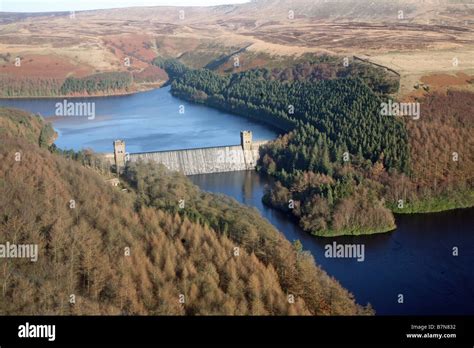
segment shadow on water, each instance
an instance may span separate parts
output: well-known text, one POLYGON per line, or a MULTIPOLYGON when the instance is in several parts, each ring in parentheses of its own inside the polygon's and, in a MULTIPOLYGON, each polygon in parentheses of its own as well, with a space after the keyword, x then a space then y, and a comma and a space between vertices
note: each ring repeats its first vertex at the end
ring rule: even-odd
POLYGON ((312 253, 317 263, 352 293, 360 304, 371 303, 379 315, 417 314, 422 315, 447 314, 474 314, 474 256, 473 209, 466 209, 434 214, 396 215, 397 229, 393 232, 363 236, 349 236, 333 238, 315 237, 301 230, 297 224, 285 214, 263 205, 261 200, 266 185, 271 183, 271 179, 254 172, 234 172, 232 173, 210 174, 191 176, 191 180, 202 189, 210 192, 221 193, 231 196, 241 203, 254 207, 291 241, 298 239, 302 242, 304 248, 312 253), (355 258, 325 258, 325 246, 334 242, 341 244, 359 244, 364 246, 365 256, 364 261, 360 262, 355 258), (459 256, 453 256, 453 247, 459 247, 459 256), (403 295, 404 303, 398 303, 399 295, 403 295))

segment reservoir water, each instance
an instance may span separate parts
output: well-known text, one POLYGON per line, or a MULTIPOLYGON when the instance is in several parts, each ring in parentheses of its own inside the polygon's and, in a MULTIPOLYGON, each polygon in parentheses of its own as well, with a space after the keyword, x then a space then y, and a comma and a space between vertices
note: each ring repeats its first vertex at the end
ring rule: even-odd
MULTIPOLYGON (((403 216, 396 216, 398 229, 394 232, 368 236, 327 239, 314 237, 304 232, 287 216, 263 205, 261 200, 264 188, 272 180, 253 172, 234 172, 230 173, 190 176, 191 180, 204 190, 226 194, 245 204, 254 207, 291 241, 299 239, 305 248, 313 254, 318 264, 352 293, 360 304, 371 303, 378 314, 474 314, 474 208, 434 214, 403 216), (365 260, 325 258, 324 247, 334 241, 338 243, 361 244, 365 245, 365 260), (459 249, 458 256, 453 256, 454 247, 459 249), (403 295, 403 303, 398 303, 399 295, 403 295)), ((53 118, 53 125, 60 135, 56 143, 60 148, 78 150, 89 147, 98 152, 111 152, 113 139, 125 139, 128 152, 139 152, 238 144, 240 130, 252 130, 256 140, 271 139, 277 135, 273 130, 249 120, 202 106, 188 103, 170 96, 169 87, 128 96, 69 100, 95 103, 96 117, 92 120, 82 117, 53 118), (184 105, 184 114, 180 113, 180 107, 184 105)), ((65 99, 24 99, 20 100, 0 100, 0 105, 21 108, 47 117, 55 115, 55 105, 65 99)))
POLYGON ((310 251, 319 265, 355 295, 357 302, 364 305, 370 302, 379 315, 397 315, 474 314, 474 209, 457 210, 433 214, 396 215, 397 228, 394 232, 365 236, 329 238, 314 237, 302 230, 284 214, 266 206, 261 201, 265 185, 270 184, 271 179, 254 172, 232 172, 234 173, 211 174, 191 176, 191 180, 203 190, 221 193, 234 197, 239 202, 254 207, 291 241, 298 239, 302 242, 304 249, 310 251), (325 258, 325 245, 333 243, 334 240, 339 244, 363 244, 365 249, 365 261, 359 262, 355 259, 325 258), (453 256, 453 247, 458 247, 459 256, 453 256), (404 304, 398 303, 398 294, 403 295, 404 304))
MULTIPOLYGON (((249 120, 200 105, 189 103, 174 97, 169 93, 170 86, 146 92, 124 96, 97 98, 80 98, 68 99, 67 102, 90 103, 95 103, 95 119, 84 116, 71 116, 59 118, 55 118, 53 123, 59 137, 55 143, 59 148, 78 150, 90 148, 98 152, 113 152, 112 144, 114 140, 119 139, 125 140, 127 151, 131 153, 142 152, 240 144, 240 130, 252 130, 254 140, 264 140, 276 138, 276 133, 267 127, 249 120)), ((0 106, 14 107, 41 114, 45 118, 55 115, 57 102, 63 104, 64 98, 58 99, 0 99, 0 106)))

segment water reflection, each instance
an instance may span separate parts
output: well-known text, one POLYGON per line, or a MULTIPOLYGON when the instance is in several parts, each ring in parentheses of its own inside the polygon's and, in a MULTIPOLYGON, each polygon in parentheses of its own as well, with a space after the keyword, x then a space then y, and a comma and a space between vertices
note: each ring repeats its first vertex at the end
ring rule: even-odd
POLYGON ((271 182, 270 178, 261 176, 254 172, 236 172, 230 173, 198 175, 190 177, 192 181, 206 191, 222 193, 233 197, 240 202, 254 207, 291 241, 299 239, 306 250, 310 251, 321 266, 354 294, 357 301, 362 304, 370 302, 379 314, 418 314, 423 315, 446 314, 474 314, 474 274, 473 270, 474 258, 473 209, 458 210, 444 213, 404 216, 397 216, 397 229, 393 232, 363 236, 349 236, 333 238, 325 238, 315 237, 303 231, 286 215, 263 205, 261 201, 265 185, 271 182), (341 244, 365 244, 365 262, 359 262, 354 258, 327 258, 324 254, 326 245, 334 242, 341 244), (456 258, 452 254, 453 246, 459 246, 460 254, 456 258), (398 294, 404 294, 404 304, 398 304, 398 294))

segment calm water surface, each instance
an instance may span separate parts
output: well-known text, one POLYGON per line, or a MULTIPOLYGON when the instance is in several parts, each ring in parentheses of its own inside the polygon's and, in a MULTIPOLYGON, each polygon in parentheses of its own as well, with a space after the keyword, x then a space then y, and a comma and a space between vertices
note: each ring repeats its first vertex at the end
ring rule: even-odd
POLYGON ((261 201, 265 185, 270 184, 270 179, 255 172, 234 172, 228 173, 199 175, 191 176, 191 180, 202 189, 210 192, 221 193, 234 197, 237 201, 254 207, 291 241, 299 239, 306 250, 311 251, 317 263, 352 293, 360 304, 371 303, 377 313, 382 315, 415 314, 419 315, 442 314, 474 314, 474 209, 466 209, 434 214, 404 215, 395 216, 398 228, 394 232, 367 236, 330 238, 330 239, 314 237, 303 231, 285 215, 266 206, 261 201), (326 244, 331 244, 334 240, 338 243, 365 244, 365 259, 362 263, 352 259, 325 258, 324 253, 326 244), (459 257, 452 256, 452 251, 455 246, 459 248, 459 257), (404 294, 404 304, 398 304, 398 294, 404 294))
MULTIPOLYGON (((128 153, 141 152, 240 144, 240 130, 251 130, 255 140, 264 140, 276 138, 277 134, 267 127, 244 118, 203 106, 186 102, 172 96, 169 92, 170 87, 167 87, 133 95, 101 98, 88 98, 66 99, 70 102, 95 102, 96 119, 90 120, 86 117, 71 117, 55 118, 53 124, 59 135, 56 145, 63 149, 69 149, 80 150, 84 148, 90 148, 98 152, 113 152, 112 144, 115 139, 125 139, 128 153), (184 105, 184 114, 180 114, 180 105, 184 105)), ((0 100, 0 106, 9 106, 27 110, 31 112, 38 113, 45 117, 54 116, 56 103, 65 101, 61 99, 20 99, 0 100)))

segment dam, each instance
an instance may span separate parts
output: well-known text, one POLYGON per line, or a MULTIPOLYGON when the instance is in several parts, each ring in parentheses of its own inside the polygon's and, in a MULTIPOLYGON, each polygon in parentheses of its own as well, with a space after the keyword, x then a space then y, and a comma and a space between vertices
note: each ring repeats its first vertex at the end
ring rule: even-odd
POLYGON ((260 141, 254 142, 252 139, 252 132, 248 131, 242 131, 240 135, 241 141, 241 145, 235 145, 165 151, 134 153, 127 153, 125 142, 121 140, 114 141, 114 153, 105 155, 113 165, 114 164, 118 172, 122 171, 127 162, 135 162, 140 161, 161 163, 169 169, 173 171, 178 171, 186 175, 206 174, 248 170, 254 170, 259 159, 260 155, 260 147, 269 142, 267 141, 260 141))

